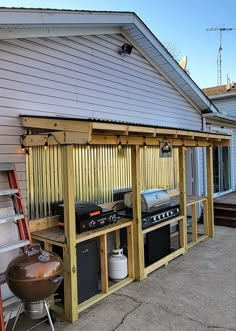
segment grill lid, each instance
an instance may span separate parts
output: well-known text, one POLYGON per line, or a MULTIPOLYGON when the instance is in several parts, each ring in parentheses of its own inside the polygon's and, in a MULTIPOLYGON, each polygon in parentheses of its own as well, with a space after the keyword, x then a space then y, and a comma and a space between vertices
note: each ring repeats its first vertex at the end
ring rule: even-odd
MULTIPOLYGON (((157 189, 159 188, 155 189, 152 189, 141 192, 141 204, 142 212, 148 212, 152 209, 162 206, 170 204, 170 198, 167 191, 163 189, 157 189)), ((132 208, 132 192, 130 192, 125 194, 124 198, 124 202, 127 207, 132 208)))
POLYGON ((11 261, 7 268, 6 273, 6 279, 13 281, 32 281, 37 280, 48 279, 53 277, 63 272, 63 264, 60 258, 57 254, 51 252, 41 251, 35 251, 37 252, 31 251, 32 255, 27 252, 18 256, 11 261))

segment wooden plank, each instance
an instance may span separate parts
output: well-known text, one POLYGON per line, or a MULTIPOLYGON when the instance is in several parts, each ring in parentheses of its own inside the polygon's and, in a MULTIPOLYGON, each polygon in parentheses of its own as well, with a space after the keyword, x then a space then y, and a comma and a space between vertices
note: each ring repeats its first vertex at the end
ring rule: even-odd
POLYGON ((177 217, 173 218, 163 222, 161 222, 157 224, 143 230, 142 231, 143 235, 144 234, 148 233, 165 226, 173 223, 183 219, 182 215, 177 217))
POLYGON ((45 242, 44 245, 44 249, 47 251, 52 252, 52 246, 54 246, 50 243, 45 242))
POLYGON ((191 209, 192 211, 192 241, 195 242, 196 242, 198 237, 197 220, 197 205, 195 204, 193 204, 191 209))
POLYGON ((133 199, 132 203, 133 209, 134 243, 134 254, 135 276, 135 280, 141 280, 145 278, 144 271, 144 243, 142 231, 142 226, 141 222, 142 218, 141 213, 141 197, 140 168, 140 150, 139 146, 133 146, 131 150, 131 157, 132 179, 132 193, 133 191, 132 197, 133 199))
POLYGON ((187 198, 186 205, 189 206, 190 206, 197 203, 205 201, 208 198, 204 196, 187 196, 187 198))
POLYGON ((22 119, 22 124, 24 127, 35 128, 52 130, 63 131, 73 131, 82 133, 82 132, 86 133, 90 132, 91 128, 90 122, 74 120, 63 119, 57 118, 59 119, 55 119, 44 117, 46 118, 40 117, 29 117, 23 116, 22 119))
POLYGON ((209 237, 205 235, 203 235, 199 237, 198 238, 196 242, 191 241, 193 242, 188 243, 188 249, 193 247, 199 243, 205 240, 206 239, 210 238, 209 237))
MULTIPOLYGON (((82 133, 78 132, 66 131, 56 131, 51 133, 51 137, 46 134, 26 135, 23 140, 24 146, 44 146, 46 141, 48 142, 48 145, 65 144, 85 144, 88 142, 92 145, 97 145, 101 144, 110 145, 116 145, 120 140, 123 145, 143 145, 144 141, 144 138, 140 136, 124 135, 117 137, 117 135, 114 136, 114 131, 111 135, 97 134, 90 134, 90 132, 82 133)), ((213 142, 210 142, 206 140, 182 139, 175 139, 167 138, 165 139, 175 147, 178 147, 184 144, 186 148, 187 147, 206 147, 211 146, 213 142)), ((163 140, 163 135, 158 138, 153 138, 145 136, 145 141, 147 145, 154 146, 159 145, 163 140)), ((214 146, 221 145, 223 144, 216 141, 214 141, 214 146)), ((142 135, 145 135, 145 132, 142 132, 142 135)), ((225 146, 229 145, 224 143, 224 147, 225 146)))
POLYGON ((134 245, 133 228, 133 224, 132 224, 128 227, 127 228, 127 237, 128 255, 128 276, 131 278, 135 277, 134 276, 134 245))
POLYGON ((47 217, 34 220, 30 221, 29 222, 29 226, 30 232, 33 232, 46 229, 48 228, 57 226, 58 220, 58 216, 50 216, 52 217, 47 217))
POLYGON ((101 290, 103 293, 107 293, 108 291, 108 270, 107 251, 107 236, 108 235, 104 234, 100 236, 100 253, 101 271, 101 290))
POLYGON ((144 271, 146 276, 150 273, 154 271, 164 265, 165 265, 172 260, 181 255, 185 253, 185 248, 181 248, 161 259, 147 267, 146 267, 144 271))
POLYGON ((116 223, 117 224, 113 224, 96 229, 77 235, 76 239, 76 243, 84 242, 84 241, 106 234, 117 230, 128 226, 132 224, 132 221, 129 219, 124 218, 116 223))
POLYGON ((58 244, 62 244, 64 245, 66 241, 64 231, 59 228, 61 227, 55 226, 57 227, 52 227, 37 231, 33 232, 32 231, 32 236, 39 238, 39 240, 43 241, 46 240, 50 240, 54 242, 58 242, 58 244))
POLYGON ((214 236, 214 218, 213 199, 213 155, 213 151, 212 147, 208 147, 206 150, 207 171, 207 183, 208 203, 208 222, 209 236, 212 237, 214 236))
POLYGON ((58 241, 54 241, 49 239, 43 238, 39 236, 32 234, 31 235, 31 236, 34 241, 47 243, 50 244, 57 246, 62 247, 64 248, 65 246, 66 245, 58 241))
POLYGON ((90 139, 90 137, 89 133, 85 133, 66 131, 57 131, 59 132, 48 133, 50 134, 26 135, 24 139, 23 137, 22 143, 26 146, 44 146, 46 142, 50 145, 65 144, 86 144, 90 139))
MULTIPOLYGON (((133 135, 125 136, 120 136, 118 141, 117 135, 92 134, 90 144, 99 145, 99 144, 112 145, 117 145, 120 140, 123 146, 124 145, 143 145, 144 141, 144 140, 143 136, 131 136, 133 135)), ((177 147, 185 145, 185 147, 206 147, 211 145, 212 143, 202 139, 201 140, 179 139, 175 139, 167 138, 165 139, 174 146, 177 147)), ((145 137, 145 142, 146 140, 147 145, 153 146, 157 146, 158 145, 163 141, 164 135, 163 133, 162 137, 157 138, 145 137)))
POLYGON ((205 200, 203 203, 203 217, 204 233, 205 235, 209 236, 209 225, 208 212, 209 214, 208 205, 208 200, 205 200))
POLYGON ((183 145, 182 147, 179 147, 179 181, 180 201, 180 208, 181 216, 183 216, 183 231, 180 231, 180 246, 184 248, 186 252, 187 250, 187 209, 186 204, 187 200, 186 193, 186 176, 185 161, 185 157, 186 149, 183 145))
POLYGON ((115 245, 116 249, 119 249, 120 247, 120 230, 116 230, 115 233, 115 245))
POLYGON ((78 319, 78 313, 77 309, 78 301, 77 274, 76 247, 76 233, 75 210, 75 198, 73 156, 73 145, 67 145, 62 147, 63 161, 63 171, 64 189, 63 193, 64 199, 64 228, 66 240, 66 245, 64 251, 64 265, 65 269, 64 278, 64 299, 65 315, 66 319, 72 322, 78 319))
POLYGON ((126 278, 122 280, 110 287, 109 286, 109 291, 106 293, 100 293, 94 296, 82 303, 78 305, 78 313, 82 312, 83 311, 101 300, 111 294, 117 291, 127 285, 134 281, 133 280, 133 279, 129 277, 126 278))

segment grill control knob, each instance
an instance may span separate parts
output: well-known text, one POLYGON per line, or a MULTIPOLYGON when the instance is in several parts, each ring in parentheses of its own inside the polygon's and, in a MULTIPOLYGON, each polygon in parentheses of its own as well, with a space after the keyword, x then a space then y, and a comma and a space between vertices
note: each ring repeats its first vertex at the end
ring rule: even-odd
POLYGON ((154 222, 155 220, 155 216, 152 216, 151 218, 151 222, 154 222))
POLYGON ((91 221, 89 224, 89 228, 90 226, 91 228, 95 226, 96 222, 95 221, 91 221))
POLYGON ((160 216, 162 220, 165 216, 165 215, 164 213, 160 215, 160 216))
POLYGON ((160 220, 160 215, 157 215, 156 218, 158 220, 160 220))
POLYGON ((172 216, 173 215, 173 211, 169 211, 169 216, 172 216))

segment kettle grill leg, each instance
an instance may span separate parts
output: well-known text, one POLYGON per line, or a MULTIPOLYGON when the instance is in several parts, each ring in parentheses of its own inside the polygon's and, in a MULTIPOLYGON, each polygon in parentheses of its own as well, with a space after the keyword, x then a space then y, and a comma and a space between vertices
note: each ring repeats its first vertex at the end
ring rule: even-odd
POLYGON ((12 326, 12 331, 14 331, 16 325, 19 318, 20 314, 22 310, 23 304, 23 302, 21 302, 18 308, 16 317, 14 323, 13 328, 12 326))
POLYGON ((44 304, 47 314, 49 323, 51 327, 52 331, 55 331, 52 320, 50 314, 47 303, 46 304, 46 300, 43 300, 44 304))

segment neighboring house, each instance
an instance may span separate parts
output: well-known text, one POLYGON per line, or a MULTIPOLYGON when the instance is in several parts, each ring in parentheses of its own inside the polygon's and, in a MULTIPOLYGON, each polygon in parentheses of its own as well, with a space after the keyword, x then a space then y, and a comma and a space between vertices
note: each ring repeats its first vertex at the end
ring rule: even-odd
MULTIPOLYGON (((58 174, 60 149, 52 148, 51 161, 44 154, 43 149, 37 148, 31 159, 26 162, 26 156, 20 149, 20 135, 24 134, 19 115, 32 115, 103 119, 107 120, 181 128, 191 130, 204 130, 203 114, 219 114, 216 107, 179 65, 143 22, 132 12, 105 12, 1 8, 0 15, 0 162, 12 162, 16 163, 24 198, 27 197, 27 169, 33 170, 35 174, 40 173, 40 164, 47 166, 51 173, 58 174), (121 48, 126 44, 133 47, 129 55, 121 55, 121 48)), ((199 195, 204 194, 204 156, 200 148, 191 155, 191 149, 188 149, 187 172, 188 190, 199 195), (191 168, 190 163, 194 164, 194 172, 190 174, 191 168), (194 187, 191 182, 195 176, 194 187)), ((44 184, 48 191, 51 191, 45 174, 40 174, 38 184, 34 186, 38 198, 43 204, 43 213, 50 204, 45 197, 44 184)), ((0 241, 9 239, 5 234, 13 235, 7 224, 1 232, 0 241)), ((96 155, 101 155, 101 159, 110 156, 97 148, 96 155)), ((55 199, 59 199, 58 184, 54 188, 55 199)), ((8 201, 0 200, 2 207, 9 207, 8 201)), ((35 193, 32 187, 28 187, 28 194, 35 193)), ((4 187, 4 178, 0 177, 0 185, 4 187)), ((28 204, 35 203, 33 194, 28 204)), ((0 273, 6 266, 2 262, 0 273)), ((161 170, 159 176, 164 179, 161 170)), ((162 163, 162 169, 166 170, 162 163)), ((152 168, 157 166, 153 163, 152 168)))
POLYGON ((228 193, 236 190, 236 87, 235 83, 228 82, 226 85, 211 87, 203 89, 203 91, 210 99, 218 109, 221 112, 217 114, 207 114, 205 115, 207 129, 212 132, 222 132, 232 134, 231 146, 227 147, 219 147, 215 148, 213 156, 214 176, 214 192, 216 196, 228 193))

